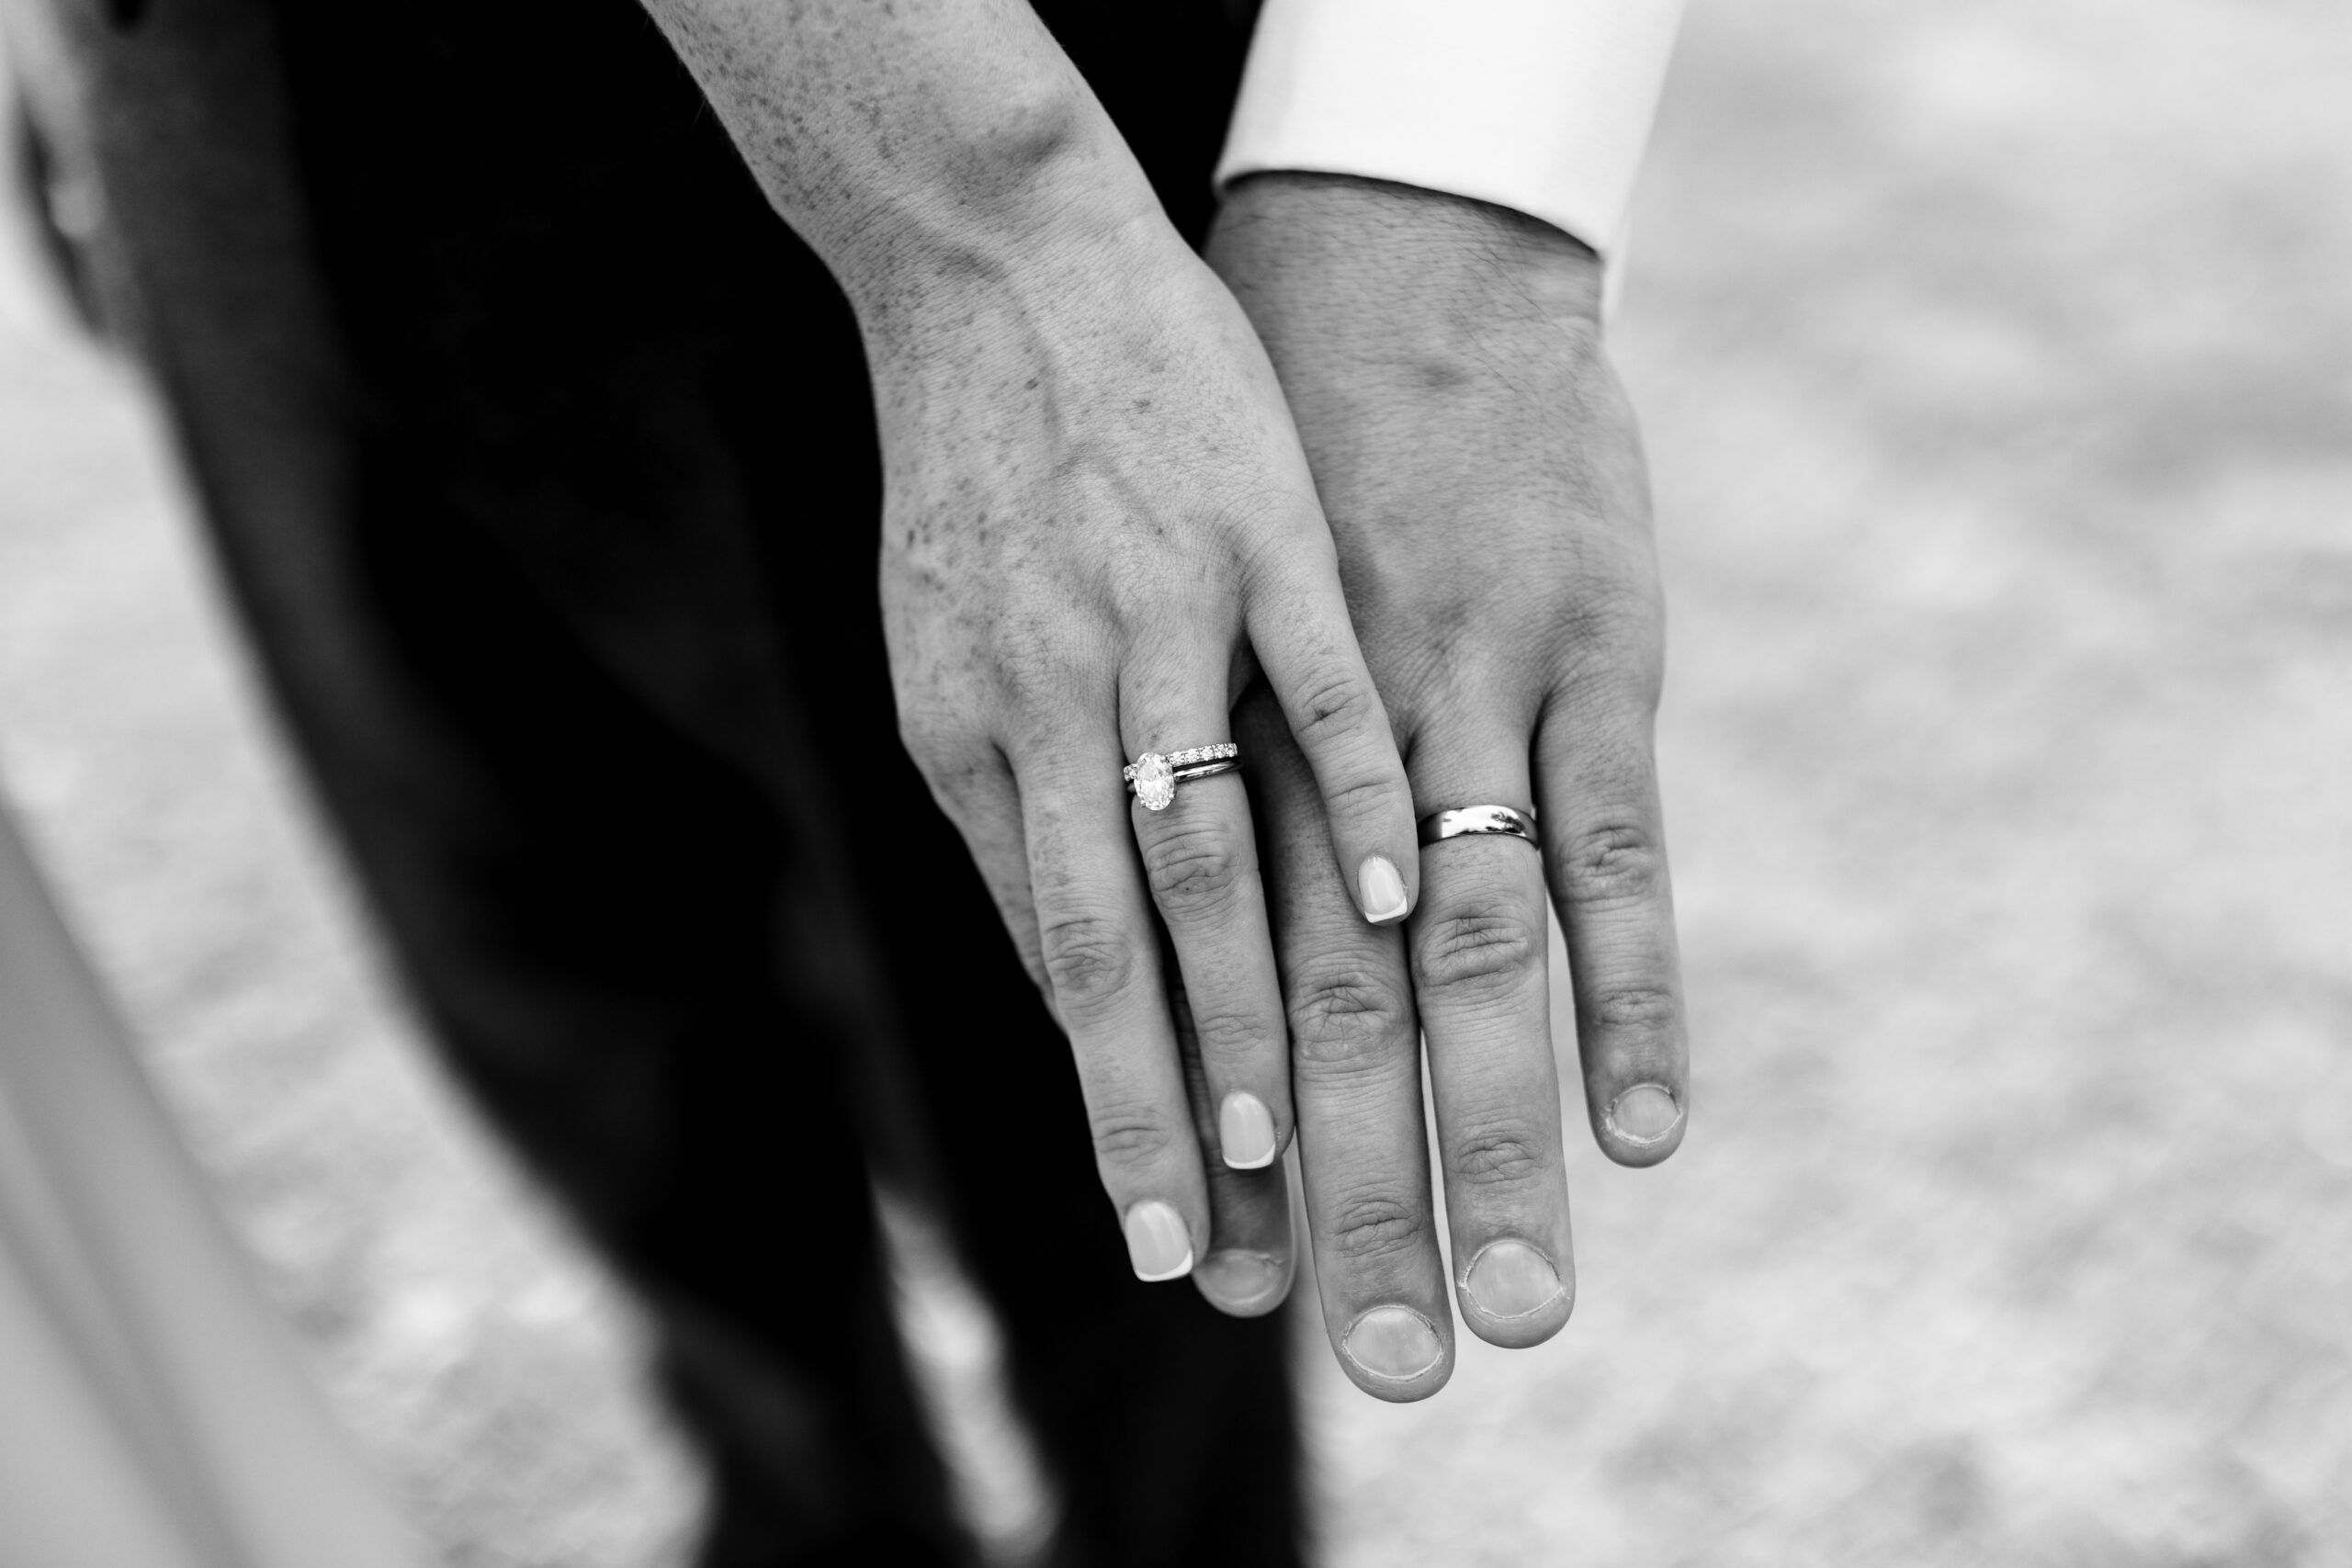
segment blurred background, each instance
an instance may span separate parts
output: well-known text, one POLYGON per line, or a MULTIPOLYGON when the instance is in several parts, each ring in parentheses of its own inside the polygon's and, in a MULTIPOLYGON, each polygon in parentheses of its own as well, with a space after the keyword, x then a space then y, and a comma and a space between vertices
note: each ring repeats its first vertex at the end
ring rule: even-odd
MULTIPOLYGON (((1691 1139, 1668 1167, 1629 1173, 1573 1149, 1581 1300, 1569 1330, 1531 1353, 1464 1342, 1453 1385, 1428 1405, 1390 1408, 1356 1394, 1300 1323, 1327 1560, 1333 1564, 2352 1564, 2352 10, 2333 0, 2000 0, 1963 6, 1699 0, 1689 18, 1646 174, 1614 351, 1646 422, 1673 622, 1662 748, 1697 1061, 1691 1139)), ((389 990, 227 626, 152 409, 134 378, 61 325, 17 244, 0 262, 0 777, 145 1044, 158 1085, 345 1418, 454 1564, 611 1567, 678 1562, 693 1529, 696 1484, 646 1396, 628 1314, 448 1092, 389 990)), ((940 1297, 927 1317, 941 1358, 969 1360, 977 1327, 940 1297)))

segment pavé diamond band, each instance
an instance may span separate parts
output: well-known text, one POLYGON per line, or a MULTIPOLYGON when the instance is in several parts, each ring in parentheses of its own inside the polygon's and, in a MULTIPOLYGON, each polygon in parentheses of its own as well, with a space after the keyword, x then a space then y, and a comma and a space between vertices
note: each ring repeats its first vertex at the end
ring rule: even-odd
POLYGON ((1418 840, 1423 847, 1460 836, 1508 836, 1519 838, 1540 850, 1541 842, 1532 810, 1524 811, 1500 805, 1477 805, 1437 812, 1419 819, 1418 840))
POLYGON ((1177 784, 1238 770, 1239 747, 1229 742, 1182 750, 1165 754, 1147 752, 1122 770, 1129 791, 1148 811, 1163 811, 1173 800, 1177 784))

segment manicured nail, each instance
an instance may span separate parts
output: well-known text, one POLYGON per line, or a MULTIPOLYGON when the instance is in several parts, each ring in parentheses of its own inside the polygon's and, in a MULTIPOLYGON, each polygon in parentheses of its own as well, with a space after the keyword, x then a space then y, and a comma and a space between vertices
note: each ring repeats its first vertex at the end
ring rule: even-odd
POLYGON ((1375 924, 1385 924, 1403 918, 1408 912, 1408 902, 1405 886, 1398 870, 1386 857, 1375 854, 1365 859, 1360 870, 1360 899, 1366 920, 1375 924))
POLYGON ((1644 1145, 1657 1144, 1671 1133, 1681 1118, 1681 1110, 1671 1091, 1657 1084, 1640 1084, 1623 1092, 1611 1107, 1607 1119, 1610 1128, 1627 1142, 1644 1145))
POLYGON ((1255 1315, 1277 1304, 1287 1292, 1291 1271, 1283 1260, 1264 1254, 1232 1250, 1213 1251, 1193 1272, 1194 1284, 1220 1309, 1240 1315, 1255 1315))
POLYGON ((1190 1272, 1194 1262, 1191 1240, 1182 1217, 1172 1206, 1159 1201, 1147 1201, 1134 1205, 1125 1214, 1124 1229, 1135 1272, 1141 1280, 1154 1282, 1181 1278, 1190 1272))
POLYGON ((1357 1365, 1376 1377, 1397 1381, 1414 1379, 1437 1366, 1444 1351, 1436 1331, 1420 1314, 1402 1306, 1375 1307, 1363 1314, 1349 1331, 1343 1343, 1347 1354, 1357 1365))
POLYGON ((1238 1169, 1258 1169, 1270 1166, 1276 1156, 1277 1151, 1272 1118, 1267 1106, 1255 1096, 1243 1090, 1228 1094, 1222 1102, 1219 1114, 1219 1135, 1222 1156, 1227 1166, 1238 1169))
POLYGON ((1547 1307, 1563 1294, 1563 1285, 1556 1270, 1539 1250, 1513 1238, 1493 1242, 1478 1255, 1464 1278, 1464 1290, 1475 1304, 1489 1318, 1507 1321, 1529 1316, 1547 1307))

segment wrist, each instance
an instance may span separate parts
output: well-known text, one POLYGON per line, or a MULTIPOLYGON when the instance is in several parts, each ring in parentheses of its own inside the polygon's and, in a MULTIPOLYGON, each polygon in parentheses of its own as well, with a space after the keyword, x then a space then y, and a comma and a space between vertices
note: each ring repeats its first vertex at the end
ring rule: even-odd
POLYGON ((1013 404, 1026 401, 1023 392, 1118 364, 1161 371, 1204 345, 1170 339, 1171 322, 1203 322, 1202 306, 1222 300, 1237 337, 1247 341, 1250 330, 1224 288, 1173 228, 1140 175, 1136 200, 1111 180, 1050 178, 1025 201, 972 222, 936 226, 843 282, 865 336, 871 370, 886 412, 969 383, 976 371, 1004 388, 1013 404))
POLYGON ((1447 361, 1544 348, 1555 331, 1587 345, 1598 344, 1604 277, 1599 254, 1564 231, 1519 211, 1453 194, 1362 177, 1297 172, 1272 172, 1248 176, 1229 186, 1211 235, 1208 256, 1256 318, 1268 308, 1319 334, 1385 342, 1394 352, 1447 361))
POLYGON ((874 182, 835 235, 810 238, 845 290, 869 337, 890 339, 937 330, 944 317, 968 312, 975 297, 998 294, 1030 278, 1076 272, 1087 264, 1114 265, 1123 254, 1182 245, 1169 227, 1147 178, 1107 116, 1082 85, 1014 108, 1001 108, 983 130, 947 141, 947 153, 925 166, 874 182))

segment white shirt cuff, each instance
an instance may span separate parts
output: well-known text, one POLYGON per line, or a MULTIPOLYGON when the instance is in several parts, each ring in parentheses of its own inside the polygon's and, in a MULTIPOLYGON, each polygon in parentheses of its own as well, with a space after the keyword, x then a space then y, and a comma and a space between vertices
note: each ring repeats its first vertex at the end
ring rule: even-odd
POLYGON ((1293 170, 1360 175, 1430 188, 1509 207, 1564 229, 1613 263, 1623 246, 1628 206, 1682 8, 1681 0, 1267 0, 1258 24, 1216 180, 1219 186, 1253 172, 1293 170))

